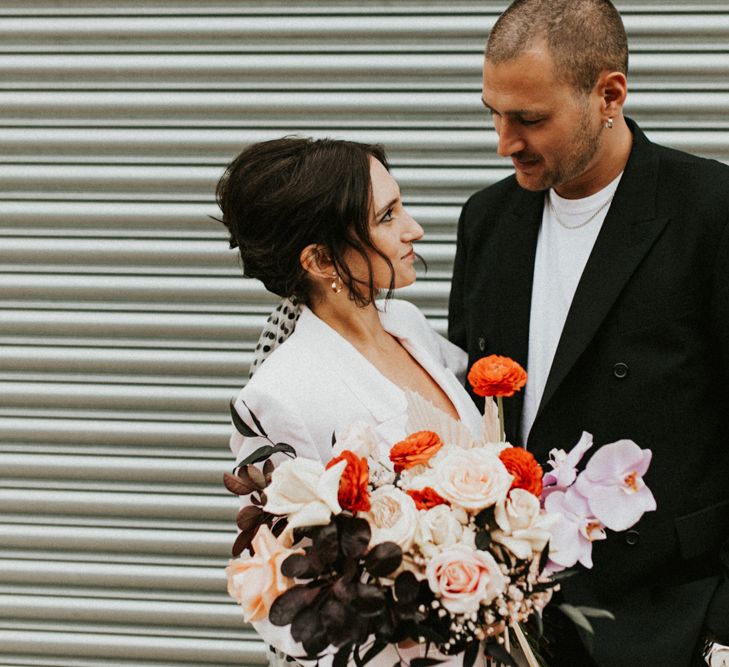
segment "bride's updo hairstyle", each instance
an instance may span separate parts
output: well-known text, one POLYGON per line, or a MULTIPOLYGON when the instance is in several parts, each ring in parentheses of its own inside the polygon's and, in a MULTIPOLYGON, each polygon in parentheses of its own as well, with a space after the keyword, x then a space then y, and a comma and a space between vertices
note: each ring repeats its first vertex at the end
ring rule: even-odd
POLYGON ((309 244, 320 244, 325 250, 340 278, 358 304, 365 305, 374 301, 377 291, 372 279, 372 266, 366 250, 377 252, 387 263, 391 271, 390 294, 394 286, 394 272, 391 261, 371 243, 369 228, 371 202, 370 157, 375 158, 389 170, 386 154, 381 146, 339 140, 287 137, 251 145, 229 164, 217 187, 216 198, 223 215, 222 221, 229 231, 231 247, 239 247, 245 277, 259 279, 268 290, 282 297, 289 297, 310 305, 312 299, 312 284, 300 261, 300 254, 309 244), (344 252, 350 248, 361 255, 369 268, 369 281, 355 279, 344 260, 344 252))

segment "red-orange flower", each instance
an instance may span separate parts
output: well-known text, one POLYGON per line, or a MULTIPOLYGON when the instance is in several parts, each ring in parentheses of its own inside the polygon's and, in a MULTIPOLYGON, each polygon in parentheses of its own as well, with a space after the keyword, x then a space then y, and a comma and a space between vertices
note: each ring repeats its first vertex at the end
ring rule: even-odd
POLYGON ((343 509, 353 512, 364 511, 369 511, 371 507, 370 498, 367 488, 369 481, 369 470, 366 458, 357 457, 354 453, 345 449, 340 456, 333 459, 326 465, 326 470, 342 460, 346 460, 347 464, 340 478, 338 494, 338 502, 343 509))
POLYGON ((397 443, 391 448, 389 457, 394 464, 394 470, 398 473, 417 465, 427 463, 438 451, 443 445, 443 443, 438 435, 431 431, 419 431, 410 435, 405 439, 397 443))
POLYGON ((480 359, 473 364, 468 374, 468 380, 476 394, 480 396, 495 396, 510 397, 524 386, 527 380, 527 373, 518 363, 510 358, 497 355, 491 355, 480 359))
POLYGON ((414 501, 418 510, 427 510, 438 505, 445 504, 449 504, 447 500, 443 498, 431 487, 427 486, 420 490, 408 490, 406 493, 413 498, 414 501))
POLYGON ((539 498, 541 495, 543 486, 542 481, 543 471, 533 455, 526 450, 520 447, 508 447, 499 454, 500 459, 509 473, 514 477, 511 487, 511 489, 518 488, 524 489, 539 498))

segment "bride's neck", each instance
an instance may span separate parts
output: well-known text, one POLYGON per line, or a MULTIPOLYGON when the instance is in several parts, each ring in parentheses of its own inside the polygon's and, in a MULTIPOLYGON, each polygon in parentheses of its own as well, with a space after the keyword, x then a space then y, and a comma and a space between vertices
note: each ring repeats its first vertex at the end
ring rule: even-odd
POLYGON ((359 306, 342 292, 329 298, 321 300, 311 305, 311 309, 317 317, 323 321, 359 349, 378 346, 389 336, 382 326, 377 309, 373 303, 363 307, 359 306))

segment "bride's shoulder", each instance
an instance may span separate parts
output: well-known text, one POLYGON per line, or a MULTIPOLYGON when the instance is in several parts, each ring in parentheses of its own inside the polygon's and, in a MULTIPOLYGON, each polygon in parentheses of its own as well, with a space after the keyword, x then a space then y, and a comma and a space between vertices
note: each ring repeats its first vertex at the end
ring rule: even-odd
POLYGON ((389 319, 402 321, 420 325, 427 324, 427 320, 421 310, 414 304, 403 299, 390 298, 392 299, 380 300, 376 303, 381 312, 381 319, 389 319))

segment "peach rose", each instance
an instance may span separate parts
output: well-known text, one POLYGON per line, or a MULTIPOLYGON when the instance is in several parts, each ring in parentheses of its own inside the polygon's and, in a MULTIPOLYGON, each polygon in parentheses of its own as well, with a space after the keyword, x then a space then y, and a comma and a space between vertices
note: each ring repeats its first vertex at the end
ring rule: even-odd
POLYGON ((394 486, 386 485, 375 490, 371 495, 371 509, 360 516, 369 522, 372 533, 370 541, 370 547, 388 541, 395 542, 405 551, 411 547, 418 519, 418 511, 412 498, 404 492, 394 486))
POLYGON ((359 511, 369 511, 371 506, 368 490, 369 472, 367 460, 359 457, 349 450, 344 450, 341 455, 333 459, 325 466, 327 470, 341 461, 346 461, 347 464, 340 478, 338 494, 338 501, 341 508, 355 513, 359 511))
POLYGON ((425 464, 441 449, 443 443, 438 435, 431 431, 419 431, 410 435, 405 439, 397 443, 391 448, 390 455, 390 459, 393 463, 395 468, 395 472, 399 473, 415 466, 425 464))
POLYGON ((476 612, 481 604, 488 604, 505 590, 506 580, 491 553, 473 549, 464 545, 454 545, 431 559, 426 567, 426 575, 430 588, 449 612, 462 614, 476 612))
POLYGON ((252 542, 255 555, 235 559, 230 561, 226 569, 228 580, 228 592, 243 608, 245 622, 259 621, 267 617, 269 610, 275 599, 295 584, 295 581, 282 575, 280 570, 282 562, 292 553, 303 553, 301 549, 296 550, 285 547, 273 534, 266 524, 262 524, 252 542))
POLYGON ((527 380, 526 371, 515 361, 507 357, 496 355, 491 355, 477 360, 472 366, 468 374, 468 380, 477 395, 482 396, 510 397, 524 386, 527 380))
POLYGON ((541 496, 543 486, 542 481, 543 475, 543 471, 533 455, 528 451, 520 447, 508 447, 499 453, 499 458, 507 470, 514 478, 511 488, 514 489, 518 488, 523 489, 531 493, 538 498, 541 496))
POLYGON ((513 478, 507 471, 500 459, 489 449, 476 449, 464 450, 453 446, 443 456, 439 456, 432 475, 432 486, 439 495, 455 506, 459 506, 470 511, 478 511, 503 501, 511 485, 513 478))

